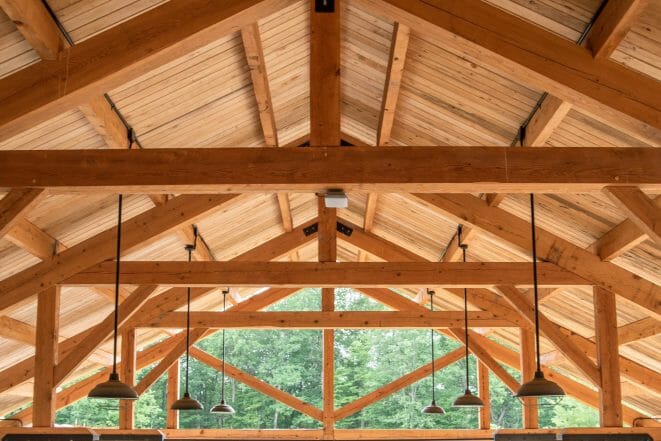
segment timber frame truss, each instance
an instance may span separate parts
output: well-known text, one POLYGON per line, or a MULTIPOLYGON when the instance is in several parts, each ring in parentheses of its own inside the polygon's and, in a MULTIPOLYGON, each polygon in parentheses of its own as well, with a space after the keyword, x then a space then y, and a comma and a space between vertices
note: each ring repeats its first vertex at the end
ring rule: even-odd
MULTIPOLYGON (((178 361, 187 348, 181 332, 137 353, 135 329, 147 327, 181 328, 186 286, 192 286, 192 299, 203 299, 217 286, 269 286, 267 290, 246 299, 234 294, 227 313, 196 311, 192 316, 191 345, 224 327, 253 328, 323 329, 323 406, 319 409, 227 363, 226 375, 322 423, 323 430, 281 435, 317 439, 341 439, 356 435, 335 429, 335 423, 431 374, 429 363, 339 408, 333 404, 334 328, 430 328, 463 344, 463 315, 456 311, 428 312, 420 298, 399 294, 388 288, 436 286, 447 296, 461 297, 463 286, 470 288, 471 322, 476 328, 511 327, 520 328, 520 354, 472 329, 470 348, 478 363, 479 394, 487 404, 480 414, 480 430, 490 430, 488 372, 495 374, 513 393, 520 385, 503 366, 515 368, 528 378, 534 369, 533 312, 529 291, 529 263, 457 263, 459 251, 451 241, 438 263, 372 233, 381 192, 399 192, 464 227, 467 238, 477 231, 529 253, 529 223, 498 206, 507 193, 604 191, 628 217, 586 250, 544 229, 536 229, 544 302, 561 286, 593 286, 596 339, 584 338, 541 314, 540 332, 556 349, 542 360, 548 368, 560 359, 575 366, 582 382, 546 368, 546 374, 576 399, 599 410, 603 428, 645 421, 646 414, 622 402, 620 376, 652 394, 661 395, 661 374, 617 352, 619 346, 660 332, 661 287, 611 262, 646 239, 661 244, 661 200, 643 192, 661 192, 661 150, 652 148, 542 148, 574 105, 598 114, 651 145, 661 145, 660 82, 607 60, 648 2, 628 0, 626 9, 609 0, 588 37, 585 49, 481 1, 353 0, 361 9, 395 20, 378 127, 376 150, 341 132, 340 53, 340 0, 335 0, 336 13, 319 13, 310 1, 310 134, 288 145, 280 145, 257 20, 292 4, 294 0, 227 0, 223 9, 201 0, 173 0, 73 46, 38 2, 22 8, 20 0, 0 0, 0 7, 16 22, 27 23, 20 29, 42 60, 0 81, 0 140, 5 140, 66 110, 79 108, 112 150, 105 151, 0 151, 0 187, 9 191, 0 202, 0 235, 42 261, 0 281, 0 336, 35 346, 35 355, 0 372, 0 394, 33 380, 34 403, 14 416, 25 424, 52 427, 55 411, 87 396, 90 389, 109 374, 109 366, 57 392, 59 385, 88 373, 80 368, 89 358, 105 365, 108 357, 98 348, 112 336, 112 316, 68 339, 57 341, 60 286, 88 286, 110 299, 116 229, 111 228, 68 248, 27 219, 29 211, 50 195, 69 192, 148 193, 155 206, 123 223, 123 253, 129 253, 172 232, 190 243, 195 221, 229 207, 245 193, 270 191, 275 195, 285 233, 226 262, 218 261, 202 240, 192 262, 126 262, 123 283, 139 286, 134 291, 123 290, 119 314, 122 339, 121 377, 132 383, 137 369, 156 364, 135 387, 141 395, 162 376, 168 374, 168 405, 178 397, 178 361), (205 45, 239 29, 254 91, 265 148, 129 150, 134 139, 126 136, 126 126, 103 93, 205 45), (486 147, 391 147, 392 129, 412 29, 446 41, 469 57, 499 67, 520 81, 549 93, 528 122, 520 148, 486 147), (317 218, 297 226, 292 218, 290 192, 317 192, 337 188, 368 193, 363 225, 355 225, 319 201, 317 218), (305 287, 322 287, 321 312, 266 313, 262 310, 305 287), (334 290, 338 286, 351 286, 394 311, 350 313, 334 310, 334 290), (38 292, 38 325, 33 327, 7 316, 8 309, 27 302, 38 292), (644 310, 649 318, 617 328, 616 298, 644 310), (359 249, 359 262, 337 262, 338 240, 359 249), (319 262, 296 262, 298 250, 317 240, 319 262), (170 18, 186 16, 185 26, 167 27, 170 18), (521 29, 517 35, 502 35, 505 29, 521 29), (287 255, 291 262, 272 262, 287 255), (369 255, 382 262, 365 262, 369 255), (172 162, 183 165, 170 171, 172 162), (57 87, 65 79, 66 91, 57 87)), ((398 431, 394 436, 373 431, 365 437, 443 437, 439 432, 398 431)), ((120 405, 120 429, 133 429, 133 402, 120 405)), ((537 428, 537 407, 531 402, 524 405, 524 429, 537 428)), ((193 346, 191 356, 217 370, 222 361, 193 346)), ((462 358, 463 348, 436 359, 438 371, 462 358)), ((217 436, 248 437, 270 436, 251 431, 216 431, 217 436)), ((168 411, 168 433, 180 437, 176 412, 168 411)), ((464 431, 462 437, 488 433, 464 431)))

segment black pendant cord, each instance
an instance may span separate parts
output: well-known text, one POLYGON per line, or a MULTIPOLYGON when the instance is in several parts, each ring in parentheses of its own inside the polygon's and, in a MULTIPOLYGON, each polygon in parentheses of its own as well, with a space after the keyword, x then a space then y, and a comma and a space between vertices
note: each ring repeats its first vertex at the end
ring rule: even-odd
MULTIPOLYGON (((435 364, 434 341, 434 330, 430 328, 431 346, 431 351, 432 383, 432 403, 435 404, 435 364)), ((432 314, 434 311, 434 302, 433 304, 434 291, 428 291, 430 298, 430 307, 432 314)))
POLYGON ((118 213, 117 236, 116 259, 115 290, 114 319, 113 357, 113 363, 112 374, 116 374, 117 359, 118 325, 119 292, 120 274, 121 235, 123 195, 119 193, 118 200, 118 213))
MULTIPOLYGON (((222 371, 221 394, 221 403, 224 403, 225 379, 225 330, 223 327, 222 332, 222 351, 221 356, 222 364, 221 373, 222 371)), ((223 313, 226 309, 226 298, 227 292, 223 290, 223 313)))
MULTIPOLYGON (((186 331, 186 365, 185 388, 185 394, 188 395, 189 393, 189 360, 190 338, 190 313, 191 293, 190 286, 187 289, 187 308, 186 331)), ((194 240, 192 245, 186 245, 186 249, 188 252, 188 262, 191 262, 192 258, 192 252, 196 249, 196 245, 198 237, 198 232, 195 226, 193 228, 194 240)))
POLYGON ((535 330, 536 352, 536 360, 537 372, 541 371, 540 352, 540 337, 539 322, 538 287, 537 260, 535 226, 534 194, 530 193, 530 200, 531 211, 532 249, 533 271, 534 306, 535 312, 535 330))
MULTIPOLYGON (((467 299, 467 288, 464 288, 464 311, 465 333, 465 353, 466 375, 466 390, 470 389, 469 388, 469 341, 468 322, 467 299)), ((466 246, 462 245, 463 262, 466 263, 466 246)))

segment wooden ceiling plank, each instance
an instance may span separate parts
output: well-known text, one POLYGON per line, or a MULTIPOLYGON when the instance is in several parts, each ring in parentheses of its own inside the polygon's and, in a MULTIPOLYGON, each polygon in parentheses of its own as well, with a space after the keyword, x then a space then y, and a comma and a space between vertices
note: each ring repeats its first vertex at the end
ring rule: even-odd
POLYGON ((104 140, 107 146, 112 149, 127 149, 129 146, 129 137, 126 127, 117 114, 111 107, 111 105, 103 95, 97 95, 92 97, 78 107, 85 116, 91 125, 104 140))
MULTIPOLYGON (((335 410, 335 420, 337 421, 352 415, 369 406, 429 376, 432 371, 432 362, 414 370, 408 373, 341 407, 335 410)), ((434 370, 438 371, 463 358, 464 352, 464 348, 458 348, 436 359, 434 363, 434 370)))
MULTIPOLYGON (((116 228, 111 228, 57 254, 50 260, 44 261, 1 281, 0 286, 1 299, 0 311, 27 299, 31 296, 60 282, 96 262, 100 262, 114 257, 116 245, 116 228)), ((151 209, 124 222, 123 231, 122 252, 126 253, 143 243, 154 240, 172 231, 182 225, 218 209, 233 199, 234 195, 221 195, 217 196, 180 196, 170 200, 165 205, 151 209)))
MULTIPOLYGON (((111 312, 95 329, 97 331, 89 335, 79 343, 77 348, 58 362, 55 369, 54 380, 56 385, 60 385, 68 375, 72 372, 97 348, 107 339, 112 335, 114 323, 114 312, 111 312)), ((142 307, 156 288, 156 286, 139 286, 119 307, 118 320, 118 326, 121 326, 135 313, 142 307)))
POLYGON ((661 244, 661 207, 646 195, 637 187, 607 187, 603 190, 616 203, 619 208, 625 212, 630 220, 655 243, 661 244))
POLYGON ((655 165, 661 162, 661 150, 656 148, 592 148, 426 147, 354 147, 350 148, 333 146, 312 148, 230 148, 112 150, 0 151, 0 163, 7 165, 0 178, 0 188, 31 187, 45 187, 51 191, 68 192, 177 193, 209 193, 283 191, 322 192, 341 186, 344 191, 409 192, 453 193, 487 191, 517 193, 542 192, 553 193, 601 191, 605 186, 638 186, 647 191, 658 191, 661 187, 661 169, 655 165))
MULTIPOLYGON (((501 284, 529 287, 531 283, 530 264, 523 262, 472 262, 466 263, 420 262, 236 262, 129 261, 122 263, 122 283, 133 285, 191 286, 217 287, 221 286, 322 287, 332 288, 338 286, 386 287, 395 286, 418 287, 430 286, 449 287, 480 287, 501 284)), ((115 270, 114 263, 110 261, 87 268, 59 283, 74 286, 98 286, 114 284, 115 270)), ((552 263, 539 263, 540 286, 584 286, 592 283, 552 263)))
MULTIPOLYGON (((539 325, 541 331, 558 349, 564 355, 597 387, 600 383, 600 375, 599 371, 593 362, 561 332, 556 324, 546 318, 544 314, 539 313, 539 325)), ((522 293, 512 286, 496 286, 495 289, 525 318, 534 325, 535 317, 534 307, 522 293)))
POLYGON ((0 105, 3 109, 0 119, 0 139, 6 139, 33 126, 56 116, 62 112, 85 103, 90 99, 135 79, 188 53, 203 47, 243 26, 251 24, 292 4, 294 0, 227 0, 221 9, 204 0, 176 0, 165 3, 79 43, 69 49, 67 58, 51 61, 43 60, 0 80, 0 105), (62 82, 66 82, 66 92, 62 93, 62 82))
POLYGON ((0 6, 3 10, 16 26, 19 31, 37 53, 42 60, 57 60, 60 54, 69 45, 63 37, 58 27, 44 5, 40 0, 0 0, 0 6))
POLYGON ((607 59, 617 48, 650 2, 647 0, 609 0, 595 21, 585 40, 586 47, 592 51, 593 56, 597 59, 607 59))
MULTIPOLYGON (((269 384, 230 364, 226 361, 224 364, 225 373, 230 377, 235 379, 243 383, 249 387, 300 412, 320 421, 322 420, 322 411, 316 407, 285 392, 269 384)), ((223 361, 196 347, 191 347, 190 351, 190 355, 203 363, 216 370, 220 371, 222 367, 222 362, 223 361)))
MULTIPOLYGON (((602 262, 599 257, 561 238, 538 227, 537 232, 538 257, 575 273, 595 284, 612 291, 655 315, 661 314, 661 289, 653 283, 608 262, 602 262)), ((527 251, 530 249, 530 223, 497 207, 490 207, 482 200, 470 195, 440 195, 416 194, 418 198, 460 222, 470 225, 527 251)))
POLYGON ((45 190, 40 188, 14 188, 0 200, 0 238, 3 238, 23 217, 42 200, 46 194, 45 190))
POLYGON ((340 125, 341 105, 340 78, 340 62, 341 0, 334 0, 334 12, 317 12, 315 2, 310 2, 310 111, 310 146, 340 145, 341 137, 340 125))
POLYGON ((429 37, 440 38, 444 44, 451 45, 473 59, 480 60, 523 83, 532 85, 572 104, 612 119, 620 115, 620 120, 629 119, 625 124, 640 125, 637 129, 653 134, 661 127, 661 112, 653 97, 661 95, 661 86, 656 80, 631 70, 610 60, 594 59, 589 51, 551 32, 488 3, 478 0, 445 3, 403 0, 360 0, 358 6, 379 16, 383 16, 404 23, 429 37))

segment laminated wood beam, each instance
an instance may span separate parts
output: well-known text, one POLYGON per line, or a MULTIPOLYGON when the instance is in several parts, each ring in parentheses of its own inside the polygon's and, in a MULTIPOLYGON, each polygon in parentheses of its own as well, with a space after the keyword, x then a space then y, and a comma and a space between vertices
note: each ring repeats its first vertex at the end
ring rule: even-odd
POLYGON ((29 211, 37 205, 46 194, 44 189, 36 188, 14 188, 0 200, 0 239, 7 234, 20 222, 29 211))
MULTIPOLYGON (((366 407, 386 398, 396 392, 429 376, 432 372, 432 364, 430 363, 416 369, 401 377, 380 387, 369 393, 335 410, 334 416, 336 421, 345 418, 358 412, 366 407)), ((464 354, 464 349, 458 348, 435 360, 434 366, 436 372, 463 358, 464 354)))
MULTIPOLYGON (((55 285, 82 270, 94 264, 114 257, 116 246, 116 228, 110 228, 72 247, 58 253, 51 259, 35 265, 0 281, 0 311, 27 299, 36 293, 55 285)), ((144 243, 156 240, 181 226, 218 209, 233 199, 234 195, 198 196, 178 196, 168 201, 165 205, 154 208, 123 222, 122 252, 126 253, 144 243)))
MULTIPOLYGON (((637 186, 650 191, 661 190, 661 169, 655 165, 661 162, 661 153, 658 148, 569 147, 565 148, 451 147, 351 147, 328 146, 313 148, 242 148, 107 150, 72 150, 0 151, 0 163, 7 165, 0 177, 0 188, 29 187, 43 187, 55 192, 66 192, 179 193, 209 193, 283 191, 322 192, 334 188, 353 191, 443 193, 484 192, 526 193, 533 192, 562 193, 599 191, 608 186, 637 186)), ((166 202, 165 207, 181 197, 166 202)))
MULTIPOLYGON (((456 327, 463 324, 463 311, 441 311, 432 313, 420 311, 412 312, 351 312, 347 311, 299 312, 219 312, 211 311, 199 312, 193 311, 190 316, 191 326, 198 328, 247 329, 409 329, 445 328, 456 327)), ((182 312, 171 312, 150 320, 140 321, 138 327, 186 328, 186 314, 182 312)), ((510 327, 514 324, 507 320, 494 318, 492 313, 484 311, 469 311, 469 318, 473 327, 510 327)))
MULTIPOLYGON (((226 286, 315 287, 332 288, 338 286, 369 287, 391 287, 395 286, 418 287, 430 286, 447 287, 480 287, 506 284, 530 287, 530 264, 521 262, 473 262, 465 263, 409 262, 394 263, 388 262, 237 262, 130 261, 122 263, 121 283, 132 285, 194 286, 213 287, 226 286)), ((113 262, 105 262, 81 271, 61 282, 65 286, 98 286, 114 284, 115 271, 113 262)), ((590 284, 586 280, 551 263, 540 263, 539 268, 541 286, 581 286, 590 284)))
POLYGON ((607 187, 603 190, 617 205, 620 209, 624 211, 632 222, 654 242, 661 245, 661 207, 658 207, 653 200, 646 195, 637 187, 607 187))
POLYGON ((617 334, 617 323, 616 300, 614 293, 595 287, 593 295, 594 299, 594 305, 596 340, 597 364, 600 374, 600 381, 598 385, 599 395, 599 406, 600 426, 605 427, 621 427, 623 423, 622 414, 622 398, 619 361, 619 352, 617 334))
MULTIPOLYGON (((598 256, 573 244, 563 238, 537 227, 537 245, 539 258, 571 271, 596 285, 612 291, 633 303, 656 315, 661 313, 661 288, 651 282, 608 262, 602 262, 598 256)), ((482 199, 469 195, 440 195, 416 194, 415 196, 458 222, 470 225, 514 245, 520 249, 530 251, 530 223, 497 207, 489 207, 482 199)))
POLYGON ((649 0, 609 0, 595 21, 589 33, 586 38, 586 47, 592 51, 593 56, 597 59, 607 59, 616 49, 649 3, 649 0))
POLYGON ((494 67, 500 72, 521 82, 549 92, 555 96, 594 113, 603 115, 614 123, 626 126, 636 132, 642 132, 658 138, 658 130, 661 126, 661 110, 655 97, 661 95, 661 86, 656 80, 631 70, 610 60, 594 59, 588 50, 551 32, 488 3, 478 0, 455 2, 427 2, 420 0, 360 0, 357 6, 378 16, 403 23, 462 52, 469 58, 494 67))
POLYGON ((16 26, 19 31, 37 53, 42 60, 56 60, 64 49, 69 46, 63 38, 59 29, 42 2, 38 0, 0 0, 0 6, 3 10, 16 26))
POLYGON ((131 81, 192 51, 196 50, 264 17, 277 12, 295 2, 291 0, 227 0, 221 8, 203 0, 175 0, 161 5, 79 43, 69 49, 67 57, 51 61, 43 60, 0 80, 0 105, 3 109, 0 119, 0 139, 5 139, 84 103, 91 98, 131 81), (61 86, 66 82, 66 90, 61 86))
POLYGON ((57 363, 60 307, 60 290, 57 286, 39 294, 37 309, 37 329, 35 355, 35 374, 33 400, 34 406, 34 413, 33 426, 38 427, 52 427, 55 421, 56 405, 55 401, 56 395, 55 367, 57 363))
MULTIPOLYGON (((225 373, 230 377, 243 383, 249 387, 292 408, 317 420, 322 421, 322 411, 316 407, 293 396, 269 384, 226 362, 225 363, 225 373)), ((223 361, 196 347, 192 347, 190 351, 192 357, 216 370, 220 370, 222 366, 223 361)))

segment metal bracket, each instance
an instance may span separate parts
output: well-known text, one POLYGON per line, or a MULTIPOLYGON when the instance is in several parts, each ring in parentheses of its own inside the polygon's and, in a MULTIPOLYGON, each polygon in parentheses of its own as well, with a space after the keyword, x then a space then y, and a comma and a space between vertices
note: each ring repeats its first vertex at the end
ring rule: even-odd
POLYGON ((318 232, 318 223, 314 223, 303 229, 303 232, 306 237, 316 233, 318 232))
POLYGON ((339 222, 337 222, 337 231, 343 234, 348 237, 350 237, 352 235, 353 231, 353 229, 339 222))

